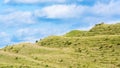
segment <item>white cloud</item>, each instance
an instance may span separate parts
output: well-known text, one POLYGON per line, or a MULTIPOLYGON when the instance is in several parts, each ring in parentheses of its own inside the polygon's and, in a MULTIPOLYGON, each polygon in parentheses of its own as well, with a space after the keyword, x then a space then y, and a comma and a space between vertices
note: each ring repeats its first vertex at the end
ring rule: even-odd
POLYGON ((16 32, 18 36, 22 37, 27 36, 31 36, 37 33, 38 31, 38 29, 27 28, 24 28, 17 30, 17 32, 16 32))
POLYGON ((49 34, 49 33, 46 32, 48 31, 47 28, 42 29, 44 28, 31 28, 27 27, 29 28, 25 28, 17 29, 19 30, 15 31, 15 35, 17 38, 17 39, 25 41, 32 41, 32 42, 38 39, 42 38, 43 34, 45 36, 49 34))
POLYGON ((119 4, 120 6, 120 1, 118 0, 116 1, 112 0, 108 2, 107 0, 107 3, 105 3, 102 1, 103 2, 99 1, 94 5, 92 6, 76 5, 74 4, 70 5, 72 4, 68 5, 53 5, 45 7, 41 8, 43 9, 37 10, 35 11, 35 15, 39 17, 52 18, 66 19, 69 18, 82 18, 80 17, 85 18, 85 16, 93 15, 94 16, 99 16, 104 17, 102 16, 107 17, 112 17, 116 15, 118 16, 119 15, 120 17, 120 11, 119 4))
MULTIPOLYGON (((9 35, 5 32, 0 32, 0 37, 1 41, 0 39, 0 45, 6 45, 11 43, 11 40, 9 35)), ((2 47, 4 46, 0 46, 1 47, 2 47)))
POLYGON ((99 2, 95 4, 92 8, 92 12, 95 14, 105 16, 111 16, 116 15, 120 15, 120 11, 119 4, 120 6, 120 1, 118 0, 116 1, 112 0, 108 3, 103 3, 99 2))
POLYGON ((32 29, 32 28, 22 28, 17 30, 17 31, 14 32, 14 36, 12 37, 13 38, 13 40, 15 42, 15 40, 18 40, 17 42, 19 41, 19 42, 35 42, 37 39, 39 39, 40 37, 39 38, 37 34, 39 34, 40 35, 40 33, 39 33, 37 28, 36 29, 32 29), (14 39, 16 39, 14 40, 14 39))
POLYGON ((1 14, 0 17, 0 22, 4 24, 6 24, 6 26, 9 25, 15 25, 24 24, 22 23, 27 24, 31 24, 35 23, 34 17, 33 16, 31 12, 25 11, 14 11, 9 13, 3 14, 1 14))
POLYGON ((114 20, 110 21, 106 21, 105 23, 110 24, 120 23, 120 20, 114 20))
POLYGON ((53 3, 63 3, 67 1, 65 0, 4 0, 4 3, 17 3, 30 4, 43 3, 50 3, 48 2, 53 3))
POLYGON ((7 33, 3 32, 0 32, 0 37, 7 37, 8 36, 7 33))
POLYGON ((51 35, 59 35, 64 33, 65 32, 67 31, 65 30, 69 30, 69 26, 67 24, 63 25, 57 25, 56 23, 56 25, 53 23, 48 23, 50 22, 46 23, 42 23, 41 25, 38 26, 40 27, 32 28, 28 27, 24 28, 21 28, 15 31, 14 34, 13 39, 17 38, 15 39, 18 40, 16 39, 20 40, 25 41, 29 42, 27 41, 32 42, 36 42, 34 41, 41 39, 39 38, 43 38, 51 35), (64 28, 62 30, 59 28, 64 28))
POLYGON ((11 0, 4 0, 4 3, 7 3, 11 0))
POLYGON ((113 24, 113 20, 115 24, 116 22, 120 21, 120 17, 119 19, 120 15, 120 10, 119 6, 120 4, 120 0, 115 0, 117 1, 113 0, 110 1, 106 3, 105 3, 98 1, 95 5, 91 6, 88 6, 87 10, 86 8, 85 10, 81 21, 83 22, 87 22, 88 24, 93 25, 97 23, 104 22, 109 23, 110 22, 111 24, 111 20, 113 24))
POLYGON ((48 6, 43 8, 40 10, 36 10, 35 13, 36 16, 50 18, 59 18, 63 19, 70 18, 75 18, 80 17, 86 7, 85 6, 71 5, 51 5, 53 6, 48 6))

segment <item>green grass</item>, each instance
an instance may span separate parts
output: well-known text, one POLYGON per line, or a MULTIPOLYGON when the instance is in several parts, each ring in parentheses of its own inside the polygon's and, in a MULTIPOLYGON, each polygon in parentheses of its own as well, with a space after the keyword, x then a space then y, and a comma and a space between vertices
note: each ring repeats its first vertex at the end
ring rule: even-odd
POLYGON ((99 23, 101 24, 96 24, 93 28, 88 31, 87 31, 73 30, 69 32, 64 35, 66 37, 77 37, 90 36, 103 35, 120 35, 120 23, 114 24, 109 24, 99 23))
POLYGON ((95 27, 94 27, 88 32, 92 32, 96 35, 120 35, 120 23, 114 24, 106 24, 102 23, 100 24, 96 24, 95 27))
POLYGON ((73 30, 69 32, 64 35, 64 36, 69 37, 81 37, 86 35, 87 31, 74 30, 73 30))
POLYGON ((109 29, 106 28, 109 26, 111 28, 115 27, 116 28, 111 30, 113 30, 117 29, 119 24, 118 23, 116 27, 116 24, 109 25, 103 24, 98 24, 89 31, 81 31, 75 30, 62 36, 50 36, 43 39, 39 41, 39 40, 35 43, 25 43, 15 44, 10 46, 6 46, 6 47, 1 49, 0 52, 0 68, 120 68, 120 37, 119 30, 113 31, 113 33, 109 34, 109 32, 107 33, 105 32, 109 29), (105 30, 102 29, 104 28, 105 30), (99 33, 100 32, 102 33, 99 33))

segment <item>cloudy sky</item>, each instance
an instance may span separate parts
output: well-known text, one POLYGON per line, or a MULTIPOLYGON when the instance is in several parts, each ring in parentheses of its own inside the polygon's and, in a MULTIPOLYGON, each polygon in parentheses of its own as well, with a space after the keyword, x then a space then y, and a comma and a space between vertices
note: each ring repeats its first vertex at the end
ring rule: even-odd
POLYGON ((111 23, 116 23, 120 21, 120 0, 0 0, 0 47, 4 47, 5 45, 22 42, 34 42, 34 41, 47 36, 54 35, 61 35, 71 30, 77 29, 82 30, 88 30, 93 26, 98 23, 102 22, 111 23))

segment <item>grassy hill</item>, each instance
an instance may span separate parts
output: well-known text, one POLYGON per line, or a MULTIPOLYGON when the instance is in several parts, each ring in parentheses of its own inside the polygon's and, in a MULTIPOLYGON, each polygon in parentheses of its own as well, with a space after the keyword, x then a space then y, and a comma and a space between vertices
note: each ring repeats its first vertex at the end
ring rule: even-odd
POLYGON ((120 35, 120 23, 114 24, 109 24, 99 23, 101 24, 96 24, 93 28, 88 31, 84 31, 74 30, 69 32, 64 35, 64 36, 69 37, 79 37, 83 36, 81 37, 85 36, 89 36, 102 35, 120 35))
POLYGON ((62 36, 50 36, 45 38, 41 40, 36 41, 36 43, 22 43, 9 46, 5 46, 7 47, 1 49, 0 52, 0 68, 120 68, 120 29, 120 24, 108 24, 100 23, 102 24, 98 24, 94 27, 88 31, 84 31, 74 30, 62 36))
POLYGON ((99 23, 101 24, 96 24, 95 27, 94 27, 88 32, 92 32, 96 35, 120 35, 120 23, 114 24, 109 24, 99 23))

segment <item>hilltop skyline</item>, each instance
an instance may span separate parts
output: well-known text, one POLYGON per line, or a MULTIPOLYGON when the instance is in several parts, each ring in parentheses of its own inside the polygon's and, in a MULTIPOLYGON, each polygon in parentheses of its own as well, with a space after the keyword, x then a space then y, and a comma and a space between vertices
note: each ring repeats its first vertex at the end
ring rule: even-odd
POLYGON ((120 4, 120 0, 72 0, 74 1, 66 0, 1 0, 0 3, 0 28, 1 26, 0 33, 0 47, 4 47, 5 45, 22 42, 35 42, 35 40, 46 37, 50 35, 61 35, 71 30, 77 29, 80 30, 88 30, 93 26, 98 23, 102 22, 109 23, 115 23, 120 22, 120 10, 119 6, 120 4))

